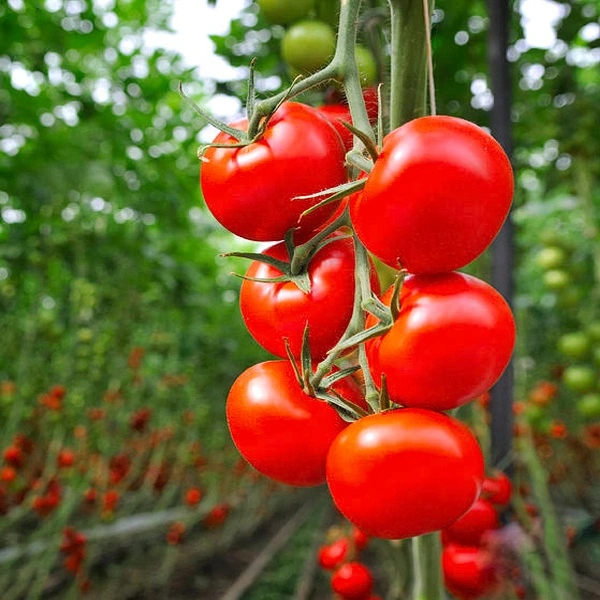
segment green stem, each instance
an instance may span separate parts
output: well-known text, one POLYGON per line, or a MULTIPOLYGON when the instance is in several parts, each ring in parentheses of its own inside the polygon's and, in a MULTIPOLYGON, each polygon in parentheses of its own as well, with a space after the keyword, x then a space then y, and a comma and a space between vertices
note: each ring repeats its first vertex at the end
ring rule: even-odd
POLYGON ((444 591, 442 570, 441 563, 441 540, 439 532, 432 533, 412 538, 413 568, 413 593, 412 600, 444 600, 444 591))
POLYGON ((392 130, 413 119, 426 114, 427 41, 429 33, 426 29, 424 9, 422 0, 389 0, 391 15, 391 70, 390 93, 390 129, 392 130))
POLYGON ((355 44, 361 0, 342 0, 340 8, 338 34, 334 56, 329 64, 319 71, 295 82, 292 90, 287 90, 279 94, 256 103, 254 111, 249 117, 248 135, 251 139, 258 130, 262 120, 269 117, 280 103, 287 98, 291 98, 328 81, 341 78, 349 88, 350 95, 348 99, 354 124, 364 131, 372 134, 361 90, 359 99, 356 93, 356 85, 360 90, 360 81, 354 53, 355 44))

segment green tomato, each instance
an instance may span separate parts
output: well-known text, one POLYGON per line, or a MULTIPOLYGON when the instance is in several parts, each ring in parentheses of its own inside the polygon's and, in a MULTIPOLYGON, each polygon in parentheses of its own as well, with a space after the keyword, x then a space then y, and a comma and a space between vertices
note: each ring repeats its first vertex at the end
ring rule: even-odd
POLYGON ((256 0, 261 12, 267 21, 273 24, 287 25, 299 20, 306 18, 314 7, 314 0, 256 0))
POLYGON ((596 392, 592 392, 584 395, 578 400, 577 405, 578 412, 585 418, 596 419, 600 418, 600 393, 596 392))
POLYGON ((596 320, 591 322, 586 326, 586 330, 591 340, 596 342, 600 342, 600 320, 596 320))
POLYGON ((570 286, 563 289, 557 290, 558 294, 557 299, 557 305, 562 308, 572 308, 577 306, 582 300, 583 296, 583 292, 581 288, 574 285, 570 285, 570 286))
POLYGON ((551 269, 546 271, 543 275, 543 283, 550 289, 556 291, 565 289, 571 282, 571 278, 568 272, 562 269, 551 269))
POLYGON ((529 404, 527 407, 525 414, 527 420, 530 425, 540 424, 546 415, 546 411, 539 405, 529 404))
POLYGON ((567 253, 562 247, 556 246, 545 246, 536 253, 534 260, 537 265, 546 270, 559 268, 565 265, 567 257, 567 253))
POLYGON ((325 23, 314 20, 304 20, 296 23, 287 30, 281 42, 281 50, 283 58, 292 71, 296 71, 303 74, 313 73, 328 64, 334 54, 336 42, 336 35, 333 29, 325 23))
POLYGON ((568 388, 575 392, 585 394, 593 391, 596 385, 597 381, 596 373, 593 367, 589 365, 571 365, 566 368, 563 374, 563 382, 568 388))
POLYGON ((373 85, 377 82, 377 67, 374 56, 370 50, 363 46, 357 45, 355 48, 355 56, 359 73, 361 85, 363 87, 369 87, 373 85))
POLYGON ((583 331, 578 331, 576 332, 568 333, 561 336, 558 341, 557 346, 558 350, 566 357, 576 359, 581 359, 586 357, 590 350, 591 346, 589 337, 583 331))

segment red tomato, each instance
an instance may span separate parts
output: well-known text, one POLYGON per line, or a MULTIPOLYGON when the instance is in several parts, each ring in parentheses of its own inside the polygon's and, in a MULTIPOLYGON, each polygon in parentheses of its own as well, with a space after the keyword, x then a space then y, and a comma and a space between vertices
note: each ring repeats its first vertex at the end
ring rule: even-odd
POLYGON ((494 566, 493 558, 482 548, 450 544, 444 547, 442 554, 442 567, 445 585, 448 591, 461 600, 473 600, 487 595, 494 591, 499 585, 498 574, 494 566))
POLYGON ((329 120, 336 129, 342 140, 345 148, 348 151, 352 149, 353 145, 353 135, 351 131, 343 125, 341 121, 352 123, 352 120, 349 107, 343 104, 327 104, 317 108, 318 111, 329 120))
POLYGON ((323 569, 330 570, 336 569, 346 559, 350 549, 348 538, 342 538, 320 548, 318 554, 318 563, 323 569))
MULTIPOLYGON (((282 105, 270 120, 263 136, 256 142, 241 148, 226 148, 210 147, 204 154, 200 175, 201 189, 207 206, 213 215, 226 229, 243 238, 260 241, 281 241, 289 229, 300 226, 309 230, 315 229, 330 216, 335 207, 328 205, 299 220, 303 212, 323 199, 319 197, 308 200, 294 200, 296 196, 309 195, 346 182, 345 151, 338 135, 331 123, 314 108, 296 102, 287 102, 282 105)), ((235 144, 236 140, 222 132, 213 141, 219 144, 235 144)), ((247 129, 247 120, 240 120, 232 125, 240 129, 247 129)))
MULTIPOLYGON (((249 332, 260 345, 276 356, 286 357, 285 340, 286 338, 295 357, 300 355, 304 330, 308 322, 311 356, 316 360, 322 359, 341 337, 348 325, 352 316, 355 287, 354 267, 355 259, 353 240, 346 237, 328 243, 315 254, 307 268, 311 287, 309 294, 304 292, 292 281, 282 282, 262 282, 245 279, 242 283, 240 293, 240 305, 242 316, 249 332)), ((277 268, 255 260, 246 273, 247 277, 270 279, 282 275, 277 268)), ((281 260, 289 260, 285 244, 279 243, 266 250, 265 254, 281 260)), ((371 283, 376 290, 379 286, 376 273, 373 267, 371 283)))
POLYGON ((365 600, 370 597, 373 586, 373 578, 369 569, 364 565, 358 562, 349 562, 340 567, 334 574, 331 581, 331 586, 334 592, 340 596, 343 600, 365 600))
MULTIPOLYGON (((305 395, 298 383, 291 364, 287 361, 268 361, 251 366, 237 378, 230 390, 226 404, 227 421, 233 441, 241 455, 262 474, 283 483, 299 486, 314 486, 325 482, 325 463, 328 450, 335 437, 348 425, 328 403, 305 395)), ((343 397, 357 404, 365 404, 360 389, 352 379, 346 378, 333 386, 343 397)))
POLYGON ((391 539, 400 539, 424 534, 447 527, 467 511, 479 495, 484 472, 484 463, 481 450, 475 438, 468 428, 459 421, 442 413, 420 409, 405 408, 367 416, 355 421, 340 433, 331 446, 327 459, 327 480, 334 502, 345 517, 367 535, 391 539))
POLYGON ((505 506, 510 502, 512 494, 512 484, 508 476, 499 470, 494 476, 486 477, 483 482, 482 496, 487 499, 493 504, 500 506, 505 506))
POLYGON ((513 194, 513 177, 510 162, 499 144, 481 128, 465 120, 447 116, 428 116, 411 121, 393 131, 384 138, 382 150, 370 173, 362 196, 351 204, 351 217, 357 234, 368 250, 394 269, 400 265, 413 273, 447 272, 461 267, 472 261, 486 249, 498 232, 508 214, 513 194))
MULTIPOLYGON (((405 406, 427 408, 433 410, 449 410, 472 400, 487 390, 497 381, 509 362, 515 342, 515 324, 509 305, 494 288, 476 277, 456 272, 431 275, 414 275, 406 277, 401 290, 399 315, 391 329, 384 335, 367 343, 370 367, 377 382, 385 372, 390 399, 405 406)), ((390 305, 392 289, 385 293, 383 301, 390 305)), ((374 317, 367 318, 367 326, 374 323, 374 317)))
POLYGON ((463 516, 442 531, 442 538, 445 543, 453 543, 469 546, 477 546, 482 544, 483 540, 488 532, 495 530, 499 527, 499 517, 497 512, 493 505, 487 500, 479 498, 463 516))

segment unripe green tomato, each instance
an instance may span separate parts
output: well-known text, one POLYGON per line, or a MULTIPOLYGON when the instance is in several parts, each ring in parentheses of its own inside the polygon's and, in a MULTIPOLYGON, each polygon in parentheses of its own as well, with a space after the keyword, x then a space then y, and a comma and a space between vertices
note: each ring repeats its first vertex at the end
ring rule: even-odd
POLYGON ((557 305, 562 308, 571 308, 575 307, 581 303, 583 296, 583 292, 581 288, 574 285, 572 285, 563 289, 558 289, 557 305))
POLYGON ((267 21, 273 24, 286 25, 307 17, 314 6, 314 0, 256 0, 261 12, 267 21))
POLYGON ((585 394, 593 391, 596 386, 597 380, 596 373, 593 367, 589 365, 571 365, 566 368, 563 374, 563 382, 568 388, 575 392, 585 394))
POLYGON ((537 265, 544 269, 553 269, 563 267, 567 258, 567 253, 562 247, 556 246, 545 246, 537 252, 534 258, 537 265))
POLYGON ((593 348, 592 353, 593 360, 595 364, 599 367, 600 367, 600 346, 597 346, 593 348))
POLYGON ((582 331, 578 331, 565 334, 560 337, 557 344, 558 351, 568 358, 581 359, 587 356, 591 347, 590 340, 586 334, 582 331))
POLYGON ((550 269, 543 274, 543 283, 550 289, 555 291, 564 289, 570 284, 571 278, 568 272, 562 269, 550 269))
POLYGON ((586 326, 586 331, 592 341, 600 342, 600 321, 596 320, 591 322, 586 326))
POLYGON ((539 238, 541 243, 548 246, 557 246, 566 247, 564 235, 560 233, 554 228, 550 227, 542 231, 539 238))
POLYGON ((333 29, 325 23, 314 20, 303 20, 292 25, 286 32, 281 43, 281 50, 283 58, 292 71, 296 71, 303 74, 313 73, 328 64, 334 54, 336 42, 336 35, 333 29))
POLYGON ((530 425, 540 424, 542 420, 546 415, 544 408, 538 405, 531 404, 527 406, 525 414, 527 420, 530 425))
POLYGON ((373 86, 377 81, 377 66, 372 52, 366 47, 358 45, 355 48, 355 56, 359 73, 361 85, 363 88, 373 86))
POLYGON ((579 399, 577 403, 577 409, 581 416, 585 418, 594 419, 600 418, 600 393, 596 392, 592 392, 587 394, 586 394, 579 399))

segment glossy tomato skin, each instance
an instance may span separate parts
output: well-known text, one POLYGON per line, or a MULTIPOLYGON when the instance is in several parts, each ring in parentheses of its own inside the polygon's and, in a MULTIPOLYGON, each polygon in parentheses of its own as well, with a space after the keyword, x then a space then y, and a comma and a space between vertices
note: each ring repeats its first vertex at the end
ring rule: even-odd
POLYGON ((468 511, 448 527, 442 531, 442 539, 444 543, 455 543, 469 546, 477 546, 482 544, 486 536, 499 527, 499 516, 493 505, 485 499, 478 498, 468 511))
MULTIPOLYGON (((294 486, 315 486, 324 483, 326 455, 332 442, 347 425, 332 407, 325 402, 306 395, 299 386, 292 367, 288 361, 267 361, 250 367, 237 378, 230 390, 226 404, 226 417, 233 441, 241 455, 261 473, 277 481, 294 486)), ((335 388, 341 395, 352 402, 365 405, 360 388, 349 377, 337 383, 335 388)))
POLYGON ((340 136, 344 145, 345 150, 348 151, 352 149, 353 143, 353 135, 351 131, 341 123, 343 121, 352 124, 352 120, 350 110, 348 105, 339 103, 334 104, 326 104, 317 108, 317 110, 331 122, 340 136))
MULTIPOLYGON (((257 241, 281 241, 289 229, 299 227, 309 230, 315 229, 331 215, 335 206, 326 206, 301 219, 300 215, 323 198, 306 200, 293 200, 298 196, 313 194, 346 182, 345 155, 343 145, 333 125, 314 108, 295 102, 287 102, 282 105, 271 119, 263 136, 258 141, 241 148, 208 148, 204 154, 200 174, 200 184, 207 207, 221 225, 240 237, 257 241)), ((221 131, 213 142, 220 144, 233 144, 236 140, 221 131)), ((247 129, 247 121, 241 120, 232 125, 238 128, 247 129)))
MULTIPOLYGON (((293 282, 270 282, 243 280, 240 291, 240 310, 248 331, 259 344, 276 356, 286 357, 285 338, 289 343, 293 356, 300 356, 305 326, 308 322, 311 356, 316 360, 321 360, 342 336, 352 316, 355 281, 354 272, 354 248, 352 239, 338 235, 338 239, 327 244, 314 255, 308 267, 311 288, 309 293, 305 293, 293 282)), ((277 268, 255 260, 246 272, 246 277, 268 279, 282 275, 277 268)), ((288 260, 288 254, 284 243, 279 243, 266 250, 265 254, 281 260, 288 260)), ((379 286, 376 274, 373 267, 371 282, 376 290, 379 286)))
MULTIPOLYGON (((473 276, 457 272, 432 275, 409 275, 404 281, 400 295, 400 309, 398 317, 389 332, 367 344, 371 370, 377 382, 385 372, 388 391, 392 400, 402 405, 444 411, 460 406, 487 391, 497 380, 508 365, 514 346, 516 333, 514 319, 507 303, 495 289, 485 282, 473 276)), ((389 305, 392 289, 384 295, 383 301, 389 305)))
POLYGON ((404 408, 362 417, 340 433, 331 446, 327 459, 327 482, 335 504, 344 516, 368 536, 392 539, 400 539, 424 534, 447 527, 467 511, 479 496, 484 473, 484 462, 481 450, 474 436, 464 424, 445 414, 421 409, 404 408))
POLYGON ((462 119, 446 116, 429 116, 413 120, 394 130, 384 138, 382 150, 369 176, 363 193, 351 206, 351 217, 357 234, 367 249, 384 262, 395 268, 402 267, 413 273, 430 273, 451 271, 467 265, 485 250, 499 231, 508 214, 512 200, 514 183, 510 162, 498 142, 478 126, 462 119))
POLYGON ((442 569, 446 589, 460 600, 474 600, 486 596, 496 590, 499 585, 498 575, 491 555, 484 548, 449 544, 442 549, 442 569))
POLYGON ((485 478, 483 484, 482 493, 482 497, 486 498, 491 504, 502 507, 506 506, 510 503, 512 495, 512 483, 510 479, 505 473, 499 471, 494 474, 485 478))
POLYGON ((334 574, 331 581, 331 586, 334 592, 340 596, 343 600, 366 600, 370 597, 373 587, 373 577, 369 569, 360 562, 352 561, 341 566, 334 574))

